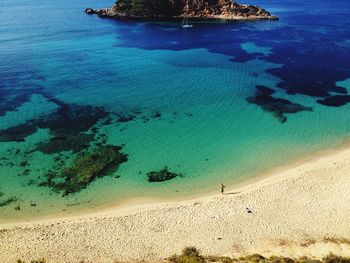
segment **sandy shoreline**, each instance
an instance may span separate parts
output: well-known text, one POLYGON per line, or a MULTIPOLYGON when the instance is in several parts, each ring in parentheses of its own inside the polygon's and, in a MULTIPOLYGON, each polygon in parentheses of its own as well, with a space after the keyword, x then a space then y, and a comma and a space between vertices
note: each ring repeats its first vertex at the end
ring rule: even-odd
POLYGON ((273 171, 271 176, 261 178, 256 182, 229 190, 227 195, 212 195, 179 202, 134 205, 122 208, 110 208, 89 214, 59 219, 52 218, 26 223, 0 224, 0 262, 14 262, 19 258, 28 260, 45 257, 51 262, 102 262, 152 260, 158 260, 179 252, 186 246, 193 245, 200 249, 203 254, 234 256, 254 252, 270 255, 298 256, 303 255, 321 257, 330 252, 350 256, 350 217, 350 147, 327 152, 299 165, 273 171))

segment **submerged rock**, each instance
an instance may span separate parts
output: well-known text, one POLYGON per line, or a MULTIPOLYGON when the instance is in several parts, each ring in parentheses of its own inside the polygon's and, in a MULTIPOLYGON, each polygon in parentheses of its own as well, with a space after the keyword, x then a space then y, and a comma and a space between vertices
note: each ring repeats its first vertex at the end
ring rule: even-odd
POLYGON ((257 86, 257 91, 255 96, 248 97, 247 100, 250 103, 260 106, 264 111, 273 113, 274 116, 282 123, 287 122, 287 117, 283 114, 288 113, 296 113, 302 111, 312 111, 312 107, 306 107, 297 103, 294 103, 288 100, 279 98, 275 98, 271 95, 275 92, 274 90, 264 86, 257 86))
POLYGON ((152 118, 161 118, 162 117, 161 112, 157 111, 152 114, 152 118))
POLYGON ((99 9, 95 10, 88 8, 84 11, 88 14, 96 14, 102 17, 121 19, 159 20, 181 19, 183 17, 187 17, 192 19, 207 20, 214 19, 237 20, 278 19, 278 17, 272 15, 264 9, 256 6, 239 4, 230 0, 148 0, 118 0, 111 8, 99 9))
POLYGON ((121 123, 125 122, 129 122, 135 119, 137 117, 134 115, 120 114, 122 115, 119 115, 116 121, 117 122, 121 123))
POLYGON ((161 182, 165 181, 170 180, 179 176, 181 177, 184 175, 175 173, 169 171, 167 167, 164 167, 162 170, 158 171, 154 171, 150 172, 147 174, 149 183, 150 182, 161 182))
POLYGON ((127 155, 121 152, 122 147, 109 145, 101 146, 90 152, 85 152, 80 154, 75 158, 70 166, 62 169, 60 173, 56 174, 51 171, 47 176, 47 181, 40 184, 40 186, 45 186, 53 188, 56 192, 61 192, 65 195, 77 192, 89 185, 95 179, 112 173, 116 171, 121 163, 126 162, 128 159, 127 155))
POLYGON ((85 11, 85 13, 90 14, 94 14, 95 13, 94 9, 90 8, 86 8, 85 11))

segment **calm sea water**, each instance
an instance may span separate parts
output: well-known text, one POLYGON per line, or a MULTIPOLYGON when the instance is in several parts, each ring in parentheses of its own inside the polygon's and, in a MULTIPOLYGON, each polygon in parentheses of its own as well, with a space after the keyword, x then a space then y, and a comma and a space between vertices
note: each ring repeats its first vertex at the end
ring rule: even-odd
POLYGON ((256 0, 249 3, 258 4, 280 17, 280 21, 270 21, 198 24, 189 30, 181 29, 179 23, 143 23, 109 20, 87 15, 82 12, 87 7, 109 7, 114 1, 1 0, 0 8, 0 220, 25 219, 57 213, 67 213, 132 198, 153 198, 169 199, 203 193, 217 189, 220 183, 232 184, 320 149, 337 146, 349 138, 350 86, 350 3, 342 0, 331 1, 268 1, 256 0), (49 174, 70 166, 77 155, 100 144, 123 146, 122 152, 128 154, 128 161, 121 164, 117 171, 95 180, 79 192, 63 196, 47 186, 38 186, 43 182, 47 182, 49 174), (150 183, 147 179, 147 172, 161 170, 164 166, 184 176, 160 183, 150 183), (53 151, 45 151, 39 146, 56 139, 53 151))

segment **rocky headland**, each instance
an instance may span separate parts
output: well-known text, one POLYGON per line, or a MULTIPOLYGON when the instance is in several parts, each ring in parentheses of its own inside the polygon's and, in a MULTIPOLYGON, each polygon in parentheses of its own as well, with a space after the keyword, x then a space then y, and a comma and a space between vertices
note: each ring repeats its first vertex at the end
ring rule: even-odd
POLYGON ((110 8, 96 9, 88 8, 84 11, 88 14, 96 14, 101 17, 120 19, 154 20, 172 20, 181 19, 185 17, 198 20, 213 20, 217 19, 230 20, 256 20, 260 19, 277 20, 278 17, 272 15, 266 10, 254 5, 245 5, 234 2, 230 0, 119 0, 110 8))

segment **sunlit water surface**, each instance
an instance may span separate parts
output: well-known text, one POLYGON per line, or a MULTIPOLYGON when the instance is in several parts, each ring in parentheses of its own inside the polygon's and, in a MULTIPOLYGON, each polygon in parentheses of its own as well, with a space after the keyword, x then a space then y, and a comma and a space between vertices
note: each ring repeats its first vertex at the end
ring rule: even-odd
POLYGON ((339 145, 349 137, 350 87, 350 3, 341 0, 331 1, 255 1, 279 17, 280 21, 269 21, 197 24, 190 30, 181 29, 179 23, 142 23, 102 19, 82 13, 85 7, 108 7, 113 1, 1 0, 0 7, 0 204, 0 220, 27 219, 58 213, 68 214, 81 209, 92 208, 133 198, 148 198, 171 199, 199 194, 215 190, 221 182, 232 184, 319 150, 339 145), (100 144, 122 146, 122 152, 128 155, 128 160, 112 173, 96 179, 81 191, 63 196, 49 187, 38 185, 46 181, 49 171, 59 173, 65 167, 69 167, 80 151, 84 152, 100 144), (75 152, 71 149, 63 149, 48 153, 41 151, 39 145, 52 140, 54 127, 59 122, 63 145, 75 127, 67 116, 78 115, 88 124, 81 133, 92 135, 92 140, 75 152), (159 170, 166 166, 171 172, 180 173, 184 176, 158 183, 149 183, 147 173, 159 170))

